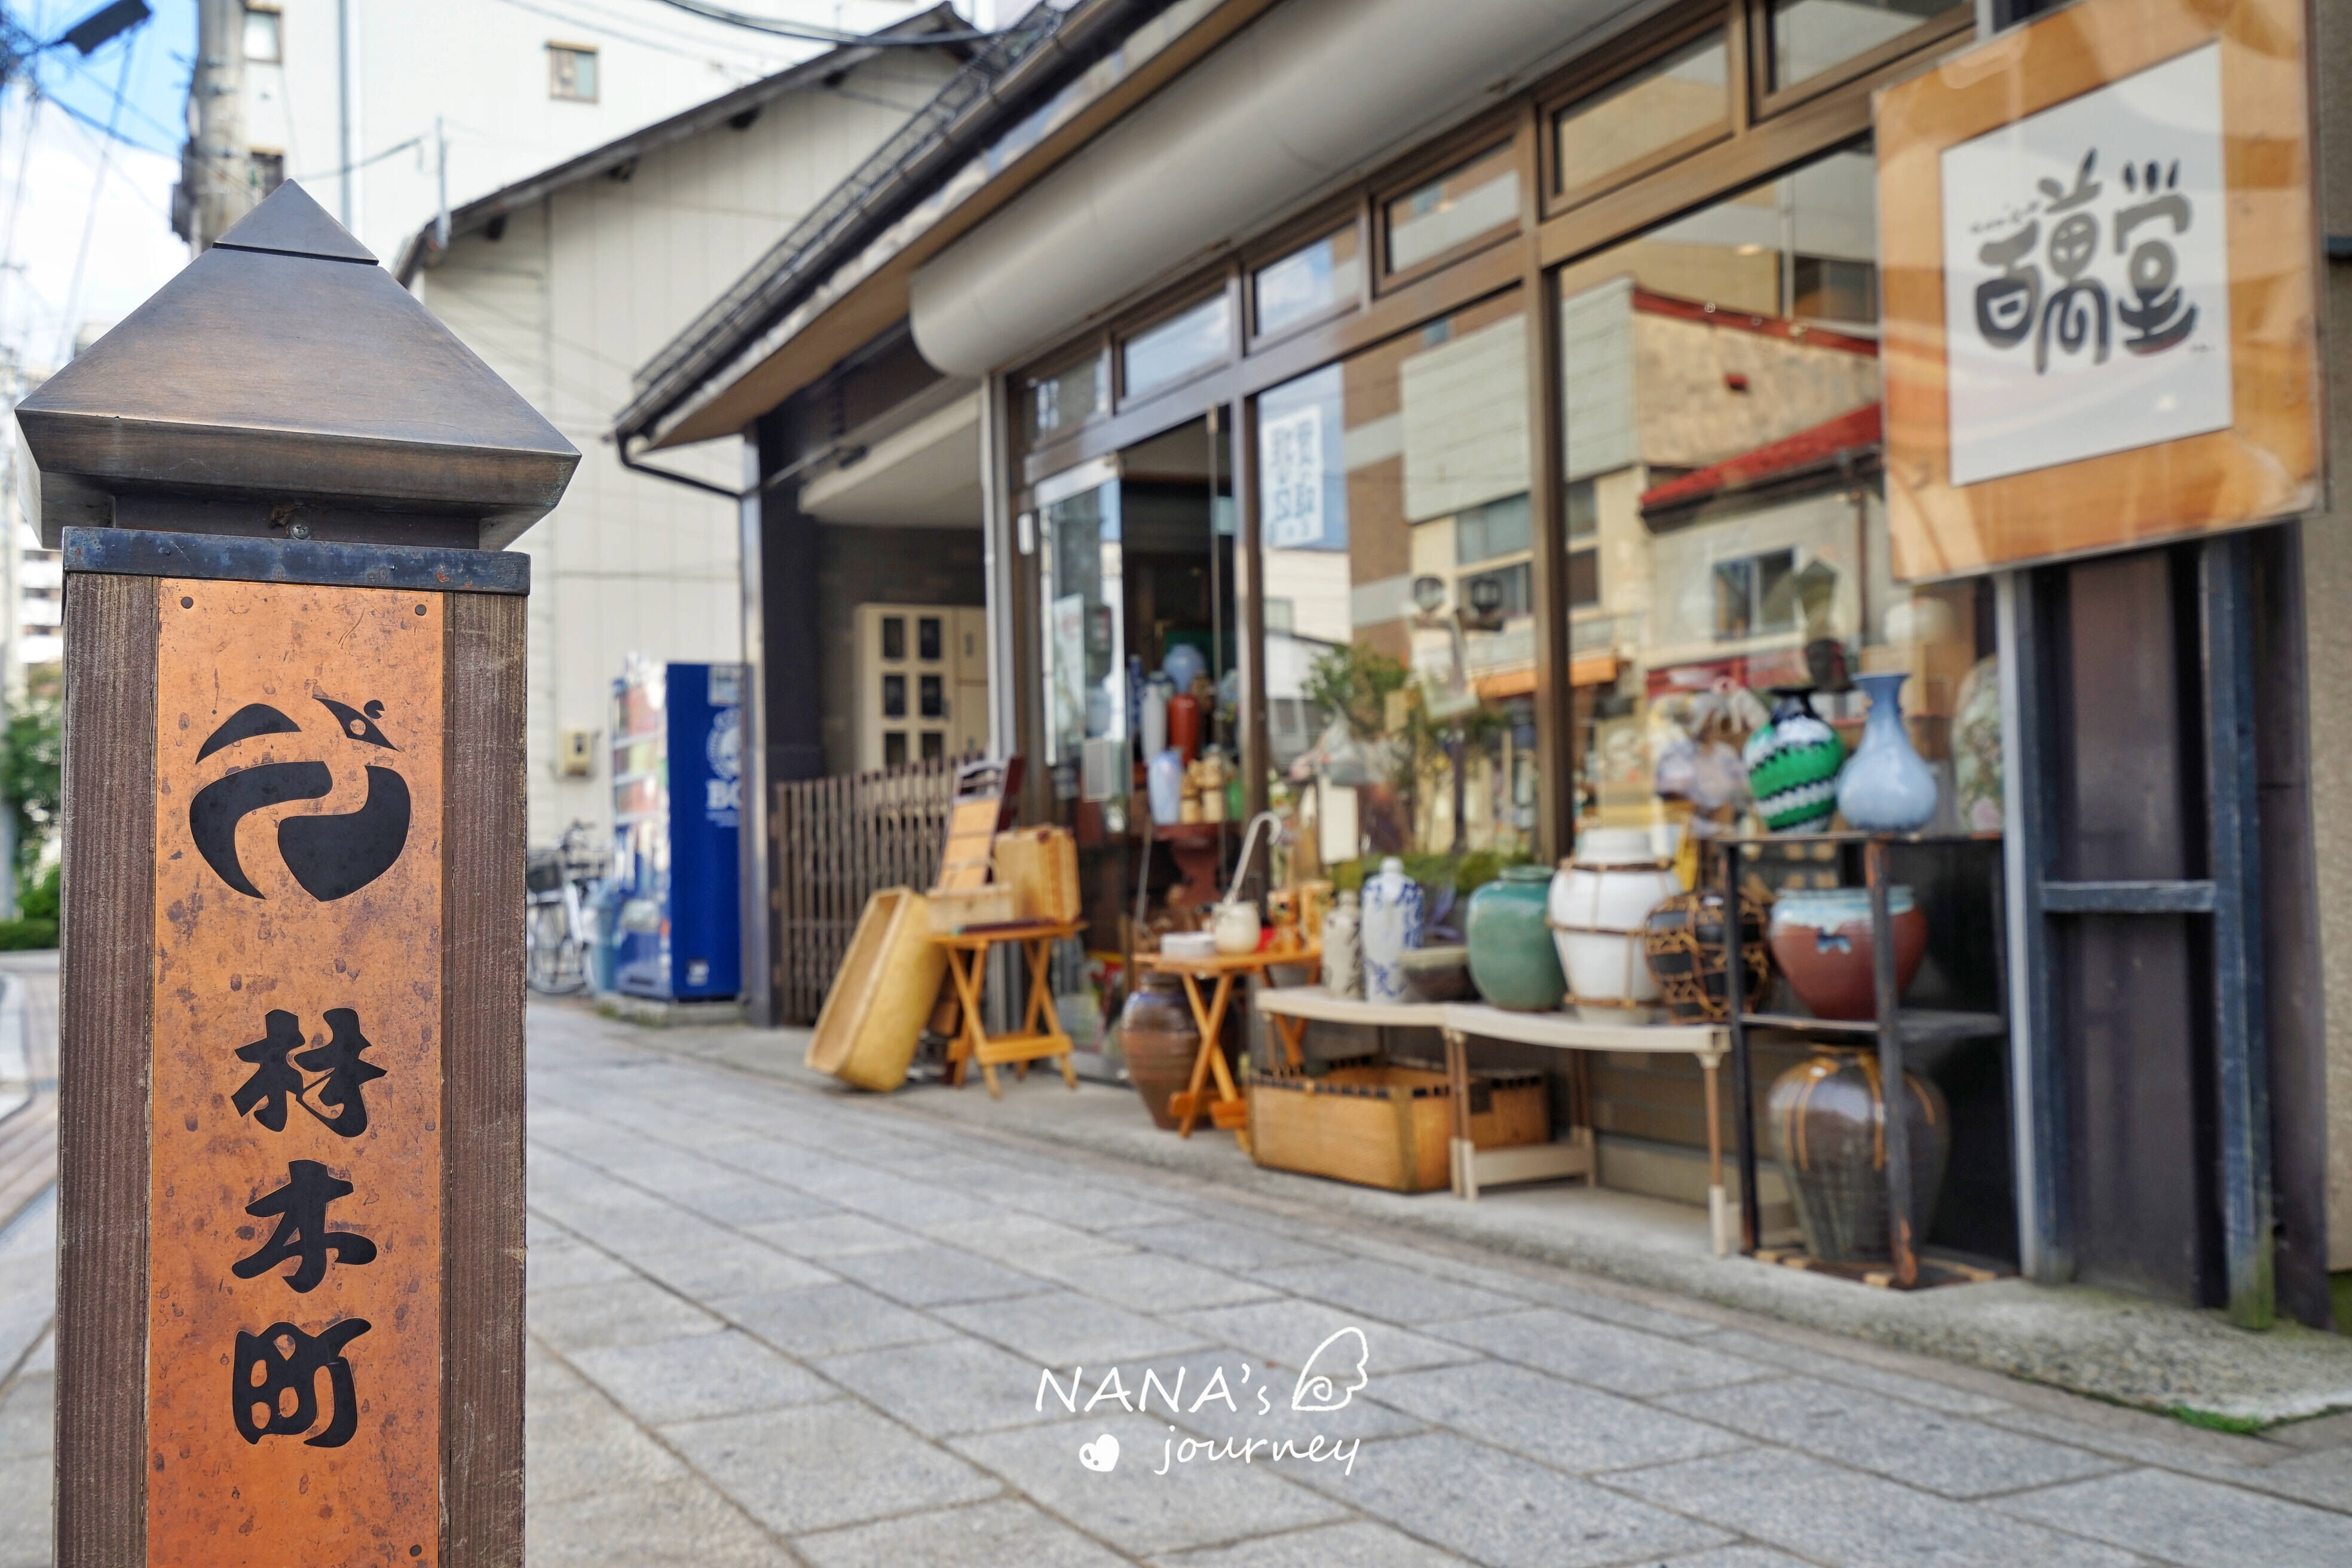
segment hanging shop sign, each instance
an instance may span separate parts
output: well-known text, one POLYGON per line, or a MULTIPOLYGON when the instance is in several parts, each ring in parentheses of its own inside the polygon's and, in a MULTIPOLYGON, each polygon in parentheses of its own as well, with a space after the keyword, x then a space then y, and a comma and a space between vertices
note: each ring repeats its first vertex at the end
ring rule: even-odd
POLYGON ((1875 109, 1883 268, 1887 491, 1895 575, 1916 581, 2105 551, 2288 517, 2320 505, 2323 454, 2315 339, 2316 270, 2303 8, 2295 0, 2086 0, 1880 93, 1875 109))

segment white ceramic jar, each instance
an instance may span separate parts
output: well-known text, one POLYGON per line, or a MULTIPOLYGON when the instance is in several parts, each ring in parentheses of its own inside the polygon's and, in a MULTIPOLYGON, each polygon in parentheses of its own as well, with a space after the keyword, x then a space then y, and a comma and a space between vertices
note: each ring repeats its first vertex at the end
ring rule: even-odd
POLYGON ((1568 981, 1570 1005, 1588 1022, 1652 1022, 1658 1016, 1659 990, 1643 957, 1642 930, 1648 913, 1667 898, 1685 890, 1675 873, 1657 858, 1647 830, 1592 828, 1581 835, 1575 856, 1561 862, 1549 888, 1549 915, 1560 963, 1568 981))
POLYGON ((1334 907, 1323 915, 1321 932, 1321 965, 1324 987, 1334 995, 1352 997, 1361 996, 1359 938, 1360 908, 1356 891, 1339 891, 1334 907))

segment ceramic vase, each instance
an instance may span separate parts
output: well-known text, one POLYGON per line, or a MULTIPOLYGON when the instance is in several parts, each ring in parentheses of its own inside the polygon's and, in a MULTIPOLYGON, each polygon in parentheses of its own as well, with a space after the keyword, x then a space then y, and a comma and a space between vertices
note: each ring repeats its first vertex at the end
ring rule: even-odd
POLYGON ((1655 854, 1646 830, 1595 828, 1580 837, 1575 856, 1562 864, 1551 881, 1549 913, 1554 946, 1578 1016, 1591 1022, 1649 1022, 1658 1012, 1659 989, 1643 957, 1643 926, 1652 908, 1682 890, 1680 880, 1655 854))
POLYGON ((1835 731, 1812 710, 1808 688, 1777 688, 1769 721, 1751 734, 1742 752, 1757 809, 1769 833, 1802 833, 1826 830, 1837 809, 1837 776, 1847 757, 1844 744, 1835 731))
POLYGON ((1552 879, 1545 867, 1522 865, 1504 868, 1496 879, 1478 887, 1470 897, 1465 920, 1470 981, 1488 1004, 1510 1011, 1549 1012, 1559 1005, 1567 984, 1547 921, 1547 892, 1552 879))
MULTIPOLYGON (((1773 963, 1797 996, 1816 1017, 1865 1021, 1876 1016, 1873 940, 1868 891, 1858 888, 1816 890, 1790 889, 1780 894, 1772 908, 1769 939, 1773 963)), ((1908 986, 1922 962, 1927 936, 1927 921, 1907 886, 1888 889, 1890 921, 1895 944, 1897 996, 1908 986)))
POLYGON ((1172 1130, 1178 1123, 1167 1106, 1171 1095, 1186 1088, 1202 1039, 1178 975, 1148 971, 1122 1008, 1119 1020, 1120 1047, 1129 1075, 1157 1126, 1172 1130))
POLYGON ((1424 900, 1420 885, 1404 871, 1401 858, 1384 858, 1378 873, 1364 883, 1360 903, 1360 946, 1365 1000, 1379 1003, 1401 1003, 1408 1000, 1406 981, 1400 959, 1405 951, 1421 945, 1424 928, 1424 900))
MULTIPOLYGON (((1674 894, 1649 912, 1643 924, 1643 956, 1669 1019, 1679 1024, 1720 1023, 1727 1018, 1732 1005, 1724 896, 1719 888, 1674 894)), ((1744 894, 1738 900, 1738 967, 1743 977, 1743 1006, 1753 1011, 1764 1002, 1770 974, 1765 915, 1760 902, 1744 894)))
MULTIPOLYGON (((1864 1262, 1889 1258, 1892 1251, 1885 1181, 1885 1128, 1888 1111, 1875 1055, 1868 1049, 1823 1047, 1773 1082, 1765 1109, 1772 1148, 1794 1202, 1809 1253, 1823 1262, 1864 1262)), ((1944 1173, 1950 1142, 1949 1113, 1942 1094, 1930 1081, 1906 1070, 1899 1100, 1908 1139, 1910 1172, 1910 1233, 1915 1247, 1924 1241, 1944 1173)))
POLYGON ((1360 913, 1357 892, 1340 890, 1332 908, 1323 916, 1321 928, 1322 973, 1325 989, 1334 995, 1351 997, 1362 996, 1359 936, 1360 913))
POLYGON ((2002 751, 1998 656, 1990 656, 1978 662, 1963 679, 1955 696, 1952 745, 1955 773, 1956 812, 1963 832, 2000 832, 2004 812, 2002 751))
POLYGON ((1155 824, 1165 826, 1174 825, 1181 820, 1183 797, 1184 764, 1181 753, 1171 748, 1151 753, 1147 765, 1147 787, 1150 814, 1155 824))
POLYGON ((1924 828, 1935 814, 1939 793, 1935 773, 1913 747, 1900 706, 1900 689, 1908 677, 1904 672, 1860 675, 1856 681, 1869 696, 1869 707, 1863 740, 1838 779, 1835 802, 1851 827, 1866 832, 1909 833, 1924 828))

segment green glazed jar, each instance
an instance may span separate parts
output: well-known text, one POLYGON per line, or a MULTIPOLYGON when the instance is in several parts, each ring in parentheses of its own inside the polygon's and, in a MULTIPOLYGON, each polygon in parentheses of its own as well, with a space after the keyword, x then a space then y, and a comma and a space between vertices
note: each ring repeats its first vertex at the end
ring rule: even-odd
POLYGON ((1540 1012, 1557 1009, 1566 991, 1566 983, 1546 914, 1551 871, 1541 866, 1523 865, 1503 868, 1497 879, 1477 889, 1469 900, 1465 924, 1471 977, 1482 997, 1494 1006, 1515 1011, 1540 1012))

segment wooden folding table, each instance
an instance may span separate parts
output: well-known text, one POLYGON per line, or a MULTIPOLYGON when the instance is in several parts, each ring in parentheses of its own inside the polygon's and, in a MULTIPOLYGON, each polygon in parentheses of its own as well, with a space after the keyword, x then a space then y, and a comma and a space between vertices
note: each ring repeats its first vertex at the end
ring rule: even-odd
POLYGON ((1058 1058, 1065 1082, 1075 1090, 1076 1079, 1071 1058, 1072 1041, 1060 1024, 1053 1003, 1049 968, 1053 944, 1085 931, 1086 921, 1034 922, 972 929, 932 937, 944 950, 961 1011, 961 1025, 949 1049, 947 1080, 960 1086, 969 1062, 978 1061, 992 1097, 1002 1097, 994 1069, 997 1065, 1016 1064, 1024 1074, 1029 1061, 1058 1058), (1015 943, 1026 952, 1030 978, 1029 999, 1022 1028, 1013 1034, 989 1036, 984 1031, 982 1008, 988 951, 999 942, 1015 943))
MULTIPOLYGON (((1188 1138, 1204 1108, 1213 1126, 1234 1131, 1245 1149, 1247 1145, 1247 1105, 1233 1078, 1221 1047, 1221 1031, 1237 976, 1279 967, 1304 967, 1311 983, 1319 973, 1320 946, 1285 950, 1262 950, 1244 954, 1193 959, 1139 953, 1139 964, 1156 972, 1174 974, 1181 978, 1202 1041, 1186 1089, 1170 1098, 1170 1110, 1178 1117, 1180 1136, 1188 1138), (1213 982, 1211 997, 1204 1002, 1201 987, 1203 978, 1213 982), (1209 1100, 1205 1088, 1212 1073, 1215 1081, 1215 1100, 1209 1100)), ((1297 1030, 1280 1036, 1292 1066, 1301 1062, 1297 1030)))

